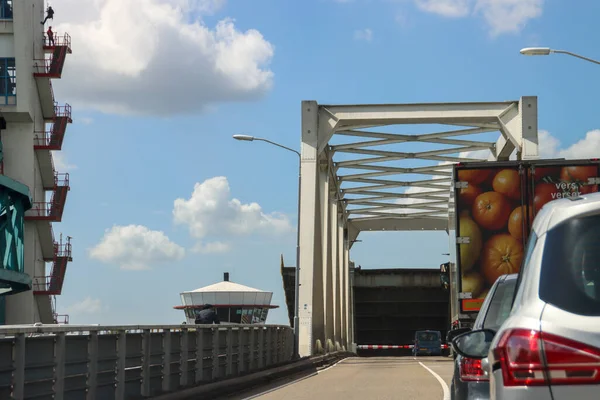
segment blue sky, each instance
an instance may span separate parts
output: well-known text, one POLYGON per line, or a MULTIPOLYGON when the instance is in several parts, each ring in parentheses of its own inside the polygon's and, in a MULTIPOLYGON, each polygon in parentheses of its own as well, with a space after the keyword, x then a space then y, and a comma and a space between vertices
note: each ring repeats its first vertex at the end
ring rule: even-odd
MULTIPOLYGON (((179 323, 185 318, 171 307, 180 303, 179 293, 221 281, 223 272, 230 272, 232 281, 274 292, 274 302, 283 307, 270 313, 269 323, 287 323, 278 259, 282 253, 288 265, 294 265, 297 185, 297 156, 266 144, 233 141, 231 134, 245 133, 275 140, 290 147, 300 148, 300 101, 313 99, 321 103, 391 103, 513 100, 525 95, 539 95, 539 129, 544 131, 544 155, 591 157, 600 144, 600 125, 597 120, 598 66, 567 56, 523 57, 518 49, 529 46, 549 46, 600 58, 593 41, 600 5, 596 0, 579 0, 576 8, 569 2, 554 0, 523 0, 515 6, 509 0, 307 0, 303 1, 259 0, 146 0, 85 2, 70 0, 53 0, 55 32, 69 32, 73 39, 73 54, 68 58, 61 82, 55 82, 56 100, 73 105, 75 123, 68 128, 63 152, 55 155, 58 169, 70 172, 71 186, 63 221, 53 229, 73 237, 74 261, 69 266, 63 293, 58 299, 59 312, 71 313, 71 323, 179 323), (177 216, 173 214, 175 199, 181 199, 177 216), (192 202, 193 186, 210 180, 198 189, 192 202)), ((350 256, 363 267, 437 267, 446 260, 447 236, 443 233, 363 233, 350 256)))

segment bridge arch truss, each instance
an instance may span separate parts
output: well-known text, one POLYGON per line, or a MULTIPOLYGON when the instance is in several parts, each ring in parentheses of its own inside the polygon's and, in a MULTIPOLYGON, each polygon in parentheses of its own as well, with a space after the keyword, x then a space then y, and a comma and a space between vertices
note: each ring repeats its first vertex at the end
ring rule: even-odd
POLYGON ((299 317, 299 353, 303 356, 314 354, 320 347, 349 348, 353 342, 352 281, 349 252, 361 231, 447 230, 452 165, 457 162, 507 160, 512 156, 521 159, 538 158, 537 96, 527 96, 514 101, 454 103, 338 105, 321 105, 314 101, 302 101, 301 190, 299 228, 300 232, 299 317), (416 125, 416 133, 398 131, 416 125))

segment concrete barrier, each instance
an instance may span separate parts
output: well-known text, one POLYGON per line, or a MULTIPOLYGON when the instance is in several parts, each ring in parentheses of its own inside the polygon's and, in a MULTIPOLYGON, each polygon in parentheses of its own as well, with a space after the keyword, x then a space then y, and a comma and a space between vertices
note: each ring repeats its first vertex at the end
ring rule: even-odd
POLYGON ((309 358, 305 358, 261 371, 253 373, 240 377, 223 380, 218 382, 210 383, 176 392, 154 397, 153 400, 174 400, 213 399, 239 393, 245 392, 258 387, 266 385, 276 380, 304 372, 318 371, 318 370, 329 366, 347 357, 355 356, 355 354, 348 352, 341 351, 309 358))
POLYGON ((147 398, 180 391, 196 385, 207 385, 285 364, 293 360, 293 332, 289 326, 266 325, 222 325, 79 326, 74 325, 26 326, 0 326, 0 399, 47 398, 125 400, 147 398))

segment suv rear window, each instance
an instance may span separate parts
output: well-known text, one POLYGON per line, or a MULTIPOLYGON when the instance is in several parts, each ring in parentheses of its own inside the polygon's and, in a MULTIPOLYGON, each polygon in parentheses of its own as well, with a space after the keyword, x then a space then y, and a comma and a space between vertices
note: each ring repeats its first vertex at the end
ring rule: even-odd
POLYGON ((418 340, 421 341, 435 341, 439 340, 439 334, 436 332, 419 332, 417 336, 418 340))
POLYGON ((499 284, 493 294, 493 296, 483 323, 483 328, 488 329, 497 330, 505 321, 510 313, 512 306, 514 292, 516 287, 517 279, 509 279, 499 284))
POLYGON ((568 312, 580 315, 593 316, 600 316, 600 214, 582 217, 572 218, 560 224, 548 231, 543 253, 539 295, 542 300, 568 312))

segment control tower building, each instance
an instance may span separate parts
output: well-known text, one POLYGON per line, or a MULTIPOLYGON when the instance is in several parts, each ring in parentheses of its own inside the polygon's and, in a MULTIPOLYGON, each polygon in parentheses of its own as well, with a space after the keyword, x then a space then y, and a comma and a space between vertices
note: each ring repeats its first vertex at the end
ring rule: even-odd
POLYGON ((240 324, 264 324, 270 309, 278 308, 278 305, 271 305, 271 301, 273 293, 260 290, 229 281, 229 273, 225 272, 223 281, 218 283, 194 290, 180 293, 182 305, 173 307, 176 309, 184 310, 187 324, 194 324, 197 313, 206 305, 210 305, 214 306, 221 322, 240 324))

